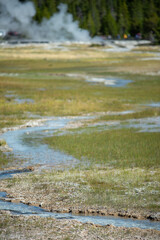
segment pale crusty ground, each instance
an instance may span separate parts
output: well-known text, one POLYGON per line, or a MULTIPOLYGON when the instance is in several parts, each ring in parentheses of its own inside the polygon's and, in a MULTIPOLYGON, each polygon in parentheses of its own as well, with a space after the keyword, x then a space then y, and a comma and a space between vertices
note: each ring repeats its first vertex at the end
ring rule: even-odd
POLYGON ((42 218, 38 216, 31 216, 33 217, 25 216, 12 216, 1 211, 0 214, 0 239, 9 240, 13 239, 16 240, 47 240, 51 239, 56 240, 60 239, 67 240, 108 240, 114 240, 112 239, 119 240, 135 239, 148 240, 156 240, 160 239, 160 231, 154 230, 144 230, 136 228, 115 227, 111 225, 102 227, 102 226, 95 225, 88 223, 84 224, 77 221, 63 219, 59 220, 50 218, 42 218))
POLYGON ((142 210, 130 209, 126 210, 122 209, 114 209, 107 206, 98 206, 95 204, 90 205, 86 205, 86 200, 88 192, 88 187, 75 184, 74 182, 70 182, 62 180, 60 181, 47 182, 47 180, 44 182, 39 182, 36 178, 40 176, 34 173, 32 177, 36 179, 34 183, 30 182, 30 177, 26 178, 23 178, 23 174, 18 174, 14 176, 16 179, 16 183, 12 183, 12 181, 1 180, 0 191, 8 193, 7 199, 13 202, 17 203, 21 202, 26 204, 35 206, 39 206, 47 210, 57 212, 71 212, 74 214, 81 214, 79 213, 88 214, 96 214, 106 216, 108 215, 124 217, 140 219, 148 219, 158 221, 160 220, 160 214, 155 212, 151 212, 143 209, 142 210))

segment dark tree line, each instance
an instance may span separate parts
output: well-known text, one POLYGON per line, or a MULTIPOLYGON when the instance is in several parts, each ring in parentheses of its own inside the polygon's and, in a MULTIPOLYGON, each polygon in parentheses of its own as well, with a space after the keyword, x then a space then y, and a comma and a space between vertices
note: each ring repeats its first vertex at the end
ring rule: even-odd
MULTIPOLYGON (((123 38, 124 34, 134 36, 140 32, 143 38, 149 38, 151 35, 157 37, 155 38, 160 39, 160 0, 31 0, 35 3, 36 11, 35 20, 40 23, 43 18, 50 18, 54 13, 58 11, 57 8, 60 3, 64 3, 68 5, 68 12, 72 13, 74 20, 78 20, 80 27, 89 30, 91 36, 100 35, 106 36, 110 35, 115 38, 118 36, 123 38)), ((21 0, 22 3, 26 0, 21 0)))

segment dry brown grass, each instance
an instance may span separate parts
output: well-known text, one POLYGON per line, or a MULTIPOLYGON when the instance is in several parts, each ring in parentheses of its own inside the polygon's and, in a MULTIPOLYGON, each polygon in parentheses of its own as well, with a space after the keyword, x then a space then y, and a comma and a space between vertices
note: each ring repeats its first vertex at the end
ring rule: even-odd
POLYGON ((109 70, 113 72, 121 72, 135 74, 139 74, 156 75, 160 75, 160 59, 159 61, 155 60, 141 61, 138 60, 133 62, 132 61, 123 63, 124 64, 117 64, 116 68, 111 66, 109 70))

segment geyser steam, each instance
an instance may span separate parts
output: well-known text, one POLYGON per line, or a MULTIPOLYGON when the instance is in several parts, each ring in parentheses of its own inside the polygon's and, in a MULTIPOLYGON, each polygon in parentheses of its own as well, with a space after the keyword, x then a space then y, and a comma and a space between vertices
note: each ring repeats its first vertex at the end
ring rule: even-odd
POLYGON ((61 41, 90 41, 90 37, 88 31, 80 29, 77 21, 73 21, 73 18, 71 14, 67 13, 67 6, 61 3, 58 8, 59 12, 54 14, 50 19, 43 19, 41 23, 42 24, 38 24, 32 19, 36 12, 35 8, 32 2, 21 3, 17 0, 0 0, 0 29, 8 31, 16 31, 19 33, 24 34, 27 38, 35 40, 40 40, 61 41))

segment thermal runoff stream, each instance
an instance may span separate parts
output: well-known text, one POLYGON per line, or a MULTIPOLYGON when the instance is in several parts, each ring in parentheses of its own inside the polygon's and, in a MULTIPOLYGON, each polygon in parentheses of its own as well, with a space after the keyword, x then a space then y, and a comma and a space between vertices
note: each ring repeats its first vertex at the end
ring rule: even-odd
POLYGON ((9 146, 13 149, 13 152, 16 158, 21 159, 25 159, 26 161, 24 163, 23 167, 27 166, 28 165, 35 165, 37 164, 42 165, 46 165, 44 166, 50 165, 54 166, 66 164, 73 164, 77 161, 73 157, 62 153, 63 152, 56 151, 48 147, 48 145, 43 144, 42 145, 40 141, 45 137, 51 136, 54 133, 60 129, 66 126, 67 123, 72 120, 72 121, 75 119, 64 118, 58 117, 60 118, 54 118, 50 119, 48 118, 45 122, 41 122, 39 126, 30 127, 19 129, 15 131, 8 131, 2 135, 2 138, 4 138, 9 146))
MULTIPOLYGON (((75 122, 81 119, 89 118, 87 117, 78 117, 68 118, 62 117, 56 118, 49 118, 44 121, 40 122, 38 126, 32 126, 24 128, 19 128, 5 132, 2 136, 6 141, 9 146, 13 149, 13 153, 16 158, 20 159, 24 158, 23 166, 40 164, 45 167, 48 166, 67 165, 69 164, 70 166, 75 164, 79 161, 73 157, 60 152, 53 150, 55 149, 51 149, 46 145, 41 143, 41 139, 50 135, 63 128, 70 122, 75 122)), ((84 223, 89 222, 96 224, 105 225, 111 224, 115 226, 134 227, 145 229, 155 229, 160 230, 159 222, 157 222, 146 220, 138 220, 122 218, 118 217, 106 216, 94 216, 74 215, 70 213, 57 213, 49 212, 39 207, 29 206, 25 204, 21 203, 14 203, 7 200, 7 193, 3 192, 0 192, 0 210, 4 210, 9 211, 13 214, 20 215, 37 215, 43 217, 51 217, 59 219, 70 219, 77 220, 84 223)), ((24 172, 26 171, 13 170, 9 171, 0 171, 0 179, 9 178, 18 173, 24 172)))

